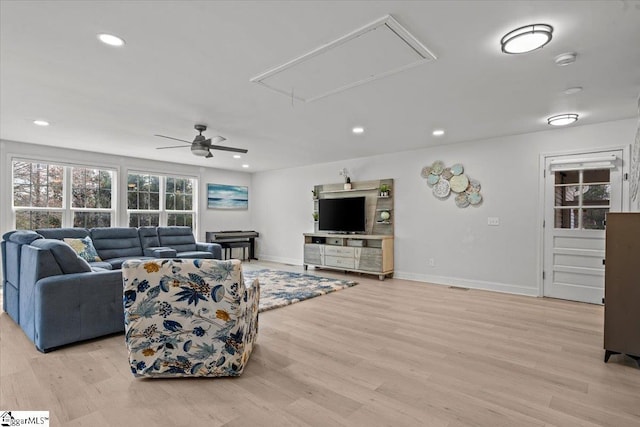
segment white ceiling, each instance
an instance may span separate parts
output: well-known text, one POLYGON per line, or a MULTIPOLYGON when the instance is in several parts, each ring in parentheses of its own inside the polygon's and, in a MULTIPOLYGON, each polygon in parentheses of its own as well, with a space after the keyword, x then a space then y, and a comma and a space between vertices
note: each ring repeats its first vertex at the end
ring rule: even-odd
POLYGON ((581 115, 578 125, 636 117, 640 82, 640 1, 606 1, 319 1, 280 2, 266 1, 54 1, 0 1, 0 135, 2 139, 252 172, 304 165, 548 129, 546 116, 573 111, 581 115), (309 103, 298 101, 249 81, 253 77, 349 33, 390 13, 438 58, 404 71, 309 103), (156 150, 173 142, 152 136, 158 133, 192 141, 196 122, 210 126, 205 136, 224 135, 225 144, 250 150, 241 160, 232 159, 232 153, 215 151, 212 160, 193 156, 188 149, 156 150), (498 42, 505 33, 521 25, 546 22, 554 27, 554 38, 545 48, 525 55, 504 55, 498 42), (115 33, 127 41, 125 48, 113 48, 97 42, 96 33, 115 33), (556 67, 553 57, 569 51, 578 52, 576 64, 556 67), (585 89, 576 95, 563 95, 563 90, 578 85, 585 89), (42 118, 53 123, 47 128, 33 126, 32 120, 42 118), (439 138, 430 135, 434 128, 446 128, 446 135, 439 138), (352 135, 352 126, 364 126, 365 134, 352 135))

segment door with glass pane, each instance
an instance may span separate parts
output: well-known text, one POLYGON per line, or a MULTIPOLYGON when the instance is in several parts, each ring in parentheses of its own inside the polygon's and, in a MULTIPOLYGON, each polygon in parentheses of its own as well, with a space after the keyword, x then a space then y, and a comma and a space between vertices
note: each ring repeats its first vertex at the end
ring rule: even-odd
POLYGON ((604 296, 604 276, 605 232, 606 216, 609 211, 621 211, 622 195, 621 151, 608 151, 610 152, 588 153, 580 155, 547 157, 545 161, 545 211, 544 234, 544 272, 543 276, 544 296, 577 301, 601 304, 604 296))

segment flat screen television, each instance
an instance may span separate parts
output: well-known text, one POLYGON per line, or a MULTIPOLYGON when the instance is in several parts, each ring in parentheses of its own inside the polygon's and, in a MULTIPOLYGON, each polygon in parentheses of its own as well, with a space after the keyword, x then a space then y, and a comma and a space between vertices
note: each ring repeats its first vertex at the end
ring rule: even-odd
POLYGON ((343 233, 348 233, 365 232, 366 217, 365 214, 365 197, 351 197, 347 198, 325 199, 320 199, 318 208, 319 220, 319 231, 343 233))

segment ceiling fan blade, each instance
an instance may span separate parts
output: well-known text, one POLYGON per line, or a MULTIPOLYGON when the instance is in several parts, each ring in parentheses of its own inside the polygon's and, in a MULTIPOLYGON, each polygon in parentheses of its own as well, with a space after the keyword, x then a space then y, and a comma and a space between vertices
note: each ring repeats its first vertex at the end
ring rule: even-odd
POLYGON ((249 150, 245 149, 230 147, 215 145, 210 145, 210 149, 214 149, 217 150, 234 152, 243 153, 247 153, 248 151, 249 150))
POLYGON ((156 147, 156 149, 163 149, 180 148, 186 148, 186 146, 182 145, 178 146, 174 146, 162 147, 156 147))
POLYGON ((212 158, 213 156, 211 152, 209 151, 207 155, 206 154, 205 158, 212 158))
POLYGON ((163 135, 156 134, 153 136, 165 138, 168 139, 170 139, 183 142, 190 144, 193 142, 189 141, 188 141, 176 138, 163 135))

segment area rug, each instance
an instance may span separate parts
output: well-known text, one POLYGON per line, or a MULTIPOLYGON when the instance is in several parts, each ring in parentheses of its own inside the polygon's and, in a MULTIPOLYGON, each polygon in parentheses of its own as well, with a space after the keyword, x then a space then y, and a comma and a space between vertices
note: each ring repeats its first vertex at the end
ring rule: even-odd
POLYGON ((312 275, 284 271, 265 269, 251 271, 243 271, 245 281, 251 281, 255 278, 258 278, 260 285, 260 294, 259 311, 261 312, 281 307, 356 285, 358 282, 328 278, 312 275))

